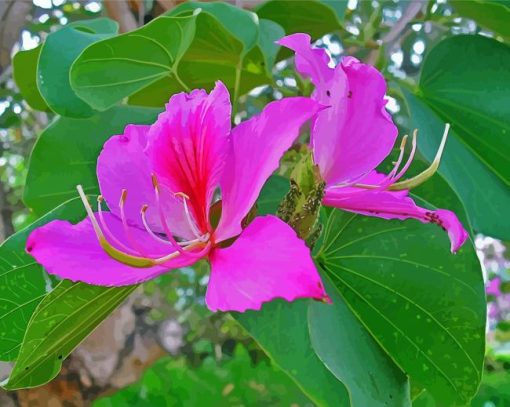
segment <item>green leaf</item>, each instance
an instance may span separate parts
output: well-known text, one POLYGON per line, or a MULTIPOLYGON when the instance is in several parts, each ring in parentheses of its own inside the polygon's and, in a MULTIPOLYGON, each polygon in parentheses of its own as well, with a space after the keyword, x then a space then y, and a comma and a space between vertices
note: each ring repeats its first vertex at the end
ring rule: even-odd
POLYGON ((348 1, 342 0, 330 1, 308 0, 295 1, 283 0, 270 0, 257 7, 256 11, 260 18, 271 20, 282 26, 287 35, 298 32, 308 33, 313 39, 317 39, 326 34, 339 30, 342 26, 341 22, 348 1))
POLYGON ((60 203, 77 195, 76 186, 81 183, 86 193, 98 194, 98 185, 96 175, 96 161, 105 141, 113 135, 122 133, 126 125, 131 123, 146 124, 153 122, 159 110, 146 108, 124 107, 114 108, 105 112, 97 114, 87 119, 58 118, 41 133, 32 151, 24 193, 25 204, 39 214, 44 213, 60 203))
POLYGON ((270 177, 260 192, 259 198, 257 201, 257 215, 275 214, 280 203, 289 189, 289 180, 281 176, 275 175, 270 177))
POLYGON ((39 88, 44 98, 52 110, 64 116, 81 118, 91 116, 94 112, 92 108, 77 96, 71 87, 69 76, 71 66, 80 53, 89 45, 99 40, 113 36, 117 31, 118 25, 113 20, 102 18, 97 20, 81 21, 70 24, 49 35, 43 44, 38 65, 38 75, 37 79, 39 88))
POLYGON ((65 279, 50 293, 43 300, 38 306, 30 321, 15 365, 8 379, 2 385, 5 389, 10 390, 38 386, 46 383, 54 378, 60 370, 63 361, 79 344, 87 336, 138 286, 114 287, 107 287, 93 286, 82 283, 73 283, 65 279))
POLYGON ((326 272, 342 295, 344 300, 374 338, 416 385, 425 387, 444 405, 466 404, 476 393, 481 378, 485 341, 485 298, 482 274, 474 248, 468 241, 455 256, 449 252, 450 245, 446 234, 434 225, 426 225, 413 220, 402 222, 374 218, 333 210, 325 228, 323 245, 316 260, 326 272))
MULTIPOLYGON (((194 38, 196 14, 179 17, 160 16, 144 26, 134 31, 98 42, 86 48, 76 60, 71 69, 71 84, 77 95, 97 110, 105 110, 127 97, 151 85, 165 87, 159 92, 165 95, 166 102, 168 95, 184 88, 176 72, 182 57, 194 38)), ((153 104, 162 106, 163 100, 159 99, 153 104)))
POLYGON ((475 20, 478 24, 495 33, 500 35, 508 41, 510 38, 510 4, 507 0, 503 1, 482 0, 472 0, 470 1, 455 1, 451 2, 451 6, 462 16, 475 20))
MULTIPOLYGON (((510 189, 487 165, 476 152, 467 146, 460 135, 461 130, 451 130, 438 173, 445 179, 462 201, 472 226, 476 231, 500 238, 510 238, 510 218, 501 216, 510 206, 510 189)), ((444 127, 444 122, 424 101, 403 88, 403 93, 410 117, 409 127, 421 130, 418 139, 419 150, 427 160, 432 161, 439 145, 444 127)))
POLYGON ((75 198, 64 203, 24 229, 11 236, 0 245, 0 360, 14 360, 18 353, 30 317, 38 304, 52 287, 52 283, 49 277, 39 264, 35 262, 34 258, 25 252, 25 246, 28 236, 32 230, 55 219, 61 219, 76 222, 82 219, 86 215, 80 198, 75 198))
POLYGON ((421 97, 444 119, 450 121, 464 144, 474 152, 485 165, 497 175, 506 185, 510 186, 510 167, 507 153, 510 149, 510 105, 506 103, 510 89, 510 72, 506 67, 510 66, 510 47, 497 41, 481 36, 458 36, 444 40, 429 53, 424 63, 420 83, 421 97))
POLYGON ((316 302, 310 304, 308 318, 311 339, 314 350, 325 365, 348 389, 352 407, 382 407, 393 405, 401 407, 410 406, 409 385, 408 379, 403 373, 384 352, 359 321, 349 308, 331 281, 327 277, 323 279, 327 292, 332 300, 332 304, 327 304, 316 302))
POLYGON ((30 50, 20 51, 15 54, 13 58, 13 76, 17 86, 26 102, 34 109, 42 111, 50 109, 42 96, 37 86, 37 65, 42 46, 39 46, 30 50))
POLYGON ((343 383, 338 380, 324 365, 315 353, 311 344, 307 320, 309 300, 300 300, 290 303, 280 300, 275 300, 269 303, 264 304, 260 311, 248 311, 244 313, 230 313, 249 333, 255 339, 277 366, 287 373, 310 399, 320 406, 350 406, 349 395, 343 383))

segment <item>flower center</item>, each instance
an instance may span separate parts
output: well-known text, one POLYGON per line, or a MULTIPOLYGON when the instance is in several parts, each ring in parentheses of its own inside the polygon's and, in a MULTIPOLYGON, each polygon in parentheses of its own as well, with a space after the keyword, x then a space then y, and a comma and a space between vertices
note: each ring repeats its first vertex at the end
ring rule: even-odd
POLYGON ((102 208, 103 197, 99 195, 97 199, 97 218, 93 211, 81 185, 76 186, 100 245, 109 256, 122 263, 130 266, 143 268, 161 265, 180 256, 197 259, 204 256, 212 245, 209 233, 201 234, 189 211, 187 202, 189 198, 186 194, 179 192, 173 195, 182 199, 186 219, 195 239, 184 241, 177 241, 169 227, 165 217, 160 197, 160 188, 154 173, 152 179, 159 218, 164 234, 157 234, 151 228, 147 219, 148 204, 144 204, 140 211, 142 223, 149 236, 158 243, 169 246, 169 252, 163 255, 155 255, 148 253, 147 249, 143 247, 133 234, 133 227, 129 226, 124 208, 128 195, 126 188, 122 190, 119 202, 120 215, 127 244, 118 239, 112 232, 105 221, 102 208))

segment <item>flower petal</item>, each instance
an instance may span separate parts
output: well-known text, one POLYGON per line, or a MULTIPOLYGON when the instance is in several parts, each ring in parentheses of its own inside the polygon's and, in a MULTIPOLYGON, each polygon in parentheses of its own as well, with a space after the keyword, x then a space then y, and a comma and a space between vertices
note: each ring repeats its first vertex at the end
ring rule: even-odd
POLYGON ((232 131, 230 152, 221 182, 222 202, 222 216, 216 232, 216 241, 221 241, 241 233, 241 221, 246 216, 256 200, 264 184, 271 174, 277 169, 281 157, 290 147, 299 134, 300 127, 322 107, 310 98, 294 97, 273 102, 267 105, 260 114, 240 124, 232 131))
MULTIPOLYGON (((198 259, 180 256, 160 266, 148 268, 137 268, 125 265, 113 259, 105 253, 99 244, 90 220, 88 218, 75 225, 65 221, 56 220, 34 230, 30 235, 27 241, 26 249, 48 272, 61 278, 84 282, 92 285, 111 286, 119 286, 135 284, 155 277, 171 269, 187 266, 192 264, 198 259)), ((158 256, 169 253, 172 248, 155 241, 145 232, 137 228, 131 227, 130 231, 133 237, 144 250, 158 256)), ((104 213, 104 219, 114 236, 129 247, 128 241, 124 235, 122 223, 113 214, 104 213)))
POLYGON ((411 218, 416 219, 424 223, 435 223, 448 232, 451 244, 451 251, 455 252, 461 247, 468 237, 468 234, 454 213, 448 210, 440 209, 434 211, 419 207, 415 203, 411 198, 407 196, 408 191, 399 191, 369 190, 351 187, 349 188, 328 188, 323 201, 324 205, 333 207, 369 216, 373 216, 388 219, 398 219, 402 220, 411 218))
POLYGON ((231 108, 228 90, 221 82, 217 82, 215 87, 209 95, 203 90, 194 90, 190 94, 182 93, 172 96, 164 112, 160 114, 157 120, 150 128, 147 150, 153 167, 162 184, 167 186, 174 193, 181 192, 187 195, 194 216, 200 230, 204 232, 209 229, 209 210, 214 191, 218 184, 224 165, 226 155, 228 151, 228 139, 230 130, 231 108))
POLYGON ((260 310, 262 303, 281 297, 288 301, 306 297, 322 300, 329 300, 308 249, 302 240, 298 238, 292 228, 274 216, 256 217, 230 248, 216 249, 210 254, 211 273, 206 295, 206 304, 212 311, 236 311, 243 312, 249 309, 260 310))
MULTIPOLYGON (((155 198, 154 187, 151 180, 151 170, 149 161, 144 151, 147 143, 147 137, 149 126, 137 125, 128 125, 125 129, 123 134, 111 137, 105 144, 98 158, 97 167, 97 174, 102 195, 105 199, 111 212, 120 217, 119 202, 122 190, 126 189, 128 193, 124 208, 128 224, 143 227, 140 211, 143 205, 148 204, 147 217, 148 223, 154 231, 163 233, 164 229, 161 224, 155 198)), ((164 188, 161 192, 161 199, 164 214, 174 234, 184 238, 189 238, 193 235, 186 220, 182 201, 176 198, 164 188)))
POLYGON ((287 36, 279 43, 296 51, 296 65, 299 72, 311 77, 317 88, 314 96, 320 103, 331 107, 322 111, 317 115, 312 132, 312 144, 315 162, 319 165, 323 177, 329 185, 353 180, 372 170, 383 161, 390 152, 397 137, 397 130, 385 108, 386 102, 385 98, 386 84, 383 75, 373 67, 362 63, 351 57, 345 57, 335 70, 326 69, 327 60, 311 47, 308 36, 300 35, 293 35, 290 42, 287 36), (315 67, 312 74, 311 66, 315 67))

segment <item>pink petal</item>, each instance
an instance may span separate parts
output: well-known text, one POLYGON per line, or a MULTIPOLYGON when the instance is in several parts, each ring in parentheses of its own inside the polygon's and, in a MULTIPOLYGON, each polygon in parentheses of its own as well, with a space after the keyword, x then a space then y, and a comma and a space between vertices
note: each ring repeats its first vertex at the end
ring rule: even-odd
MULTIPOLYGON (((325 49, 321 48, 312 48, 310 35, 301 33, 297 33, 281 38, 277 43, 296 52, 295 61, 295 65, 298 72, 310 78, 312 82, 319 92, 325 91, 329 83, 333 78, 333 74, 334 70, 328 66, 331 59, 325 49)), ((322 101, 326 95, 316 95, 322 101)))
POLYGON ((333 72, 327 68, 327 61, 321 52, 317 53, 310 45, 309 36, 298 34, 280 40, 280 44, 287 46, 296 52, 296 65, 299 72, 311 77, 317 89, 313 96, 322 104, 332 106, 318 113, 312 132, 312 144, 315 162, 319 165, 323 177, 330 185, 352 180, 372 170, 383 161, 390 152, 397 137, 397 130, 385 108, 385 101, 386 84, 384 78, 374 67, 362 63, 351 57, 343 58, 342 63, 337 66, 333 72))
MULTIPOLYGON (((27 241, 26 249, 48 272, 61 278, 84 282, 92 285, 111 286, 119 286, 135 284, 155 277, 171 269, 191 265, 197 260, 193 258, 180 256, 160 266, 149 268, 136 268, 125 265, 109 257, 100 246, 92 227, 90 220, 88 218, 75 225, 65 221, 56 220, 34 230, 30 235, 27 241)), ((163 255, 173 251, 170 247, 155 241, 145 232, 137 228, 130 228, 132 235, 143 249, 152 254, 163 255)), ((104 218, 112 233, 123 243, 129 246, 128 240, 124 236, 122 224, 115 216, 109 213, 104 213, 104 218)))
POLYGON ((311 99, 302 97, 285 98, 285 99, 268 104, 260 114, 239 125, 232 131, 231 144, 231 149, 221 181, 222 203, 222 216, 216 232, 216 241, 221 241, 241 233, 241 222, 255 202, 261 189, 268 178, 278 167, 280 158, 290 147, 299 134, 300 127, 322 107, 311 99))
POLYGON ((166 111, 160 114, 157 120, 150 128, 147 150, 153 167, 161 182, 167 186, 173 193, 182 192, 189 197, 189 203, 200 230, 204 232, 209 229, 209 209, 214 191, 218 184, 224 165, 226 155, 228 151, 228 139, 230 130, 231 110, 229 94, 225 86, 221 82, 217 82, 215 87, 209 95, 203 90, 194 90, 190 94, 182 93, 172 96, 166 107, 166 111))
POLYGON ((206 304, 211 310, 233 311, 260 310, 262 303, 278 298, 283 298, 288 301, 306 297, 327 301, 329 300, 308 249, 302 240, 298 238, 292 228, 274 216, 256 217, 230 248, 216 249, 211 253, 210 259, 212 268, 206 295, 206 304))
POLYGON ((324 205, 333 207, 369 216, 373 216, 388 219, 400 219, 402 220, 411 218, 416 219, 424 223, 436 223, 448 233, 451 244, 451 251, 455 252, 461 247, 468 237, 467 233, 455 214, 449 210, 439 209, 434 211, 419 207, 414 202, 411 198, 407 196, 407 191, 399 191, 395 192, 380 190, 369 190, 350 187, 352 188, 328 188, 323 201, 324 205))
MULTIPOLYGON (((128 193, 125 205, 125 213, 129 224, 143 227, 140 210, 144 204, 150 205, 147 211, 148 223, 155 232, 163 232, 156 203, 154 189, 151 179, 151 170, 149 161, 144 151, 147 143, 147 137, 149 126, 137 125, 129 125, 124 129, 124 134, 111 137, 105 144, 98 158, 97 173, 101 191, 111 212, 120 217, 119 204, 122 189, 126 189, 128 193)), ((185 217, 182 201, 176 198, 164 188, 161 192, 165 216, 175 235, 186 238, 193 236, 185 217)))
POLYGON ((498 297, 502 294, 501 289, 501 283, 502 281, 500 277, 497 277, 489 281, 486 287, 486 291, 487 295, 491 295, 497 297, 498 297))

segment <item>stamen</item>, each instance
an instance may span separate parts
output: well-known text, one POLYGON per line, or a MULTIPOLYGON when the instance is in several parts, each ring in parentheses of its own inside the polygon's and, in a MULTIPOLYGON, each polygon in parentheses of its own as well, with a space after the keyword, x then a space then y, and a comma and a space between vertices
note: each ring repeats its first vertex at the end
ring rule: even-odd
POLYGON ((416 187, 427 180, 433 176, 438 169, 445 146, 450 126, 448 122, 445 126, 445 128, 439 148, 433 161, 429 167, 421 173, 416 176, 404 181, 396 183, 390 186, 389 190, 399 191, 397 190, 407 190, 416 187))
POLYGON ((128 252, 132 252, 132 249, 127 246, 118 239, 115 236, 111 231, 108 226, 104 219, 102 208, 102 203, 104 199, 103 198, 100 194, 97 198, 97 212, 99 216, 102 229, 104 232, 107 238, 112 241, 119 246, 124 250, 128 252))
MULTIPOLYGON (((149 208, 147 204, 144 204, 141 210, 142 221, 146 231, 156 240, 161 243, 173 246, 173 244, 171 241, 164 239, 156 234, 151 228, 147 221, 146 212, 149 208)), ((210 235, 211 234, 207 233, 202 236, 196 239, 184 241, 176 241, 177 245, 184 247, 194 243, 205 242, 209 239, 210 235)))
POLYGON ((410 166, 414 158, 416 152, 417 144, 417 129, 413 130, 412 148, 406 163, 399 173, 393 178, 393 182, 397 181, 406 173, 410 166))
MULTIPOLYGON (((192 247, 196 243, 191 243, 183 249, 177 242, 173 236, 173 234, 168 226, 164 215, 163 208, 160 198, 160 190, 158 182, 155 174, 151 174, 152 181, 154 188, 157 206, 161 223, 169 241, 176 250, 181 254, 188 256, 195 257, 199 257, 200 253, 197 254, 193 253, 186 253, 185 251, 188 247, 192 247)), ((204 243, 198 229, 191 229, 194 233, 196 238, 197 238, 196 242, 202 244, 204 243), (195 230, 198 232, 195 234, 195 230)), ((186 194, 180 193, 183 197, 183 201, 186 209, 186 201, 185 197, 189 199, 186 194)), ((188 220, 189 223, 189 217, 188 220)))
POLYGON ((187 199, 189 199, 189 197, 185 194, 181 192, 179 192, 174 194, 174 196, 178 196, 182 197, 186 218, 189 226, 196 238, 199 239, 201 235, 200 231, 196 225, 190 213, 187 203, 187 199))
POLYGON ((154 260, 131 255, 123 252, 111 245, 106 239, 99 225, 81 185, 77 185, 77 189, 97 237, 99 244, 108 255, 114 259, 125 264, 135 267, 150 267, 154 265, 154 260))
POLYGON ((125 215, 124 207, 127 197, 127 190, 122 188, 119 204, 120 213, 123 226, 125 234, 130 243, 136 250, 139 253, 144 257, 149 257, 145 251, 134 237, 132 234, 132 231, 127 222, 127 219, 125 215))

